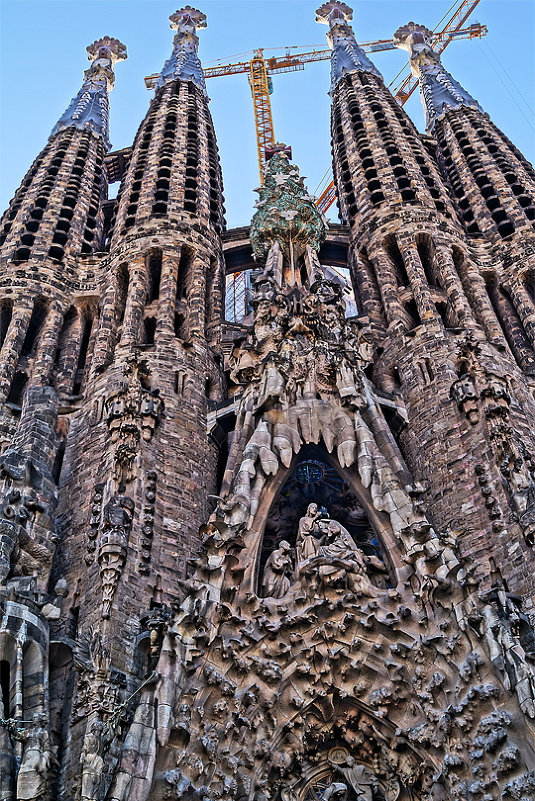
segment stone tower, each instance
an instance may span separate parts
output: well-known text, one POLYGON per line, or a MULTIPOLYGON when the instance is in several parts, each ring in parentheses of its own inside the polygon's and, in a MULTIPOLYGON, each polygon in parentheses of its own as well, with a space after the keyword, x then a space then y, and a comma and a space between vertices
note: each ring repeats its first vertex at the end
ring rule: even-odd
POLYGON ((535 173, 431 49, 428 29, 411 21, 393 34, 420 82, 428 133, 420 135, 355 39, 348 5, 330 0, 317 9, 317 20, 328 25, 331 65, 333 167, 342 224, 326 226, 285 144, 271 148, 250 229, 225 230, 221 170, 197 44, 206 16, 188 5, 169 17, 176 38, 132 147, 108 153, 108 93, 125 46, 107 36, 87 48, 91 65, 79 90, 2 218, 2 280, 0 288, 0 798, 4 801, 162 801, 166 799, 247 801, 482 801, 535 798, 535 434, 533 430, 535 335, 534 223, 535 173), (224 320, 225 275, 246 271, 250 288, 240 314, 224 320), (121 179, 118 197, 107 200, 107 182, 121 179))

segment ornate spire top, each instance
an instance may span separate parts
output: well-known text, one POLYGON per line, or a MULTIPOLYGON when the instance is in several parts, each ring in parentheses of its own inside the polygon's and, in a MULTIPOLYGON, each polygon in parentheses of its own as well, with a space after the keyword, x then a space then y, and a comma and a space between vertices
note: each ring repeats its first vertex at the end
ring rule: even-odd
POLYGON ((127 58, 126 46, 117 39, 106 36, 95 41, 87 47, 88 58, 92 61, 91 65, 84 75, 84 81, 78 94, 73 98, 51 133, 52 136, 59 131, 71 127, 90 130, 102 139, 106 148, 110 150, 109 135, 109 103, 108 94, 113 88, 115 80, 114 63, 127 58))
POLYGON ((330 29, 326 36, 332 50, 331 61, 331 94, 339 80, 349 73, 362 72, 371 73, 382 78, 380 73, 357 43, 352 28, 348 23, 352 20, 353 13, 351 8, 344 3, 337 0, 329 0, 318 8, 316 14, 316 21, 321 23, 328 24, 330 29))
POLYGON ((202 90, 203 94, 207 96, 205 81, 201 64, 197 53, 199 40, 196 34, 197 29, 206 28, 206 15, 190 6, 186 5, 170 16, 170 27, 177 31, 173 44, 173 50, 170 58, 166 61, 156 84, 156 89, 175 79, 192 82, 202 90))
POLYGON ((393 39, 397 47, 408 51, 410 66, 413 74, 419 79, 422 101, 426 118, 426 128, 428 132, 432 132, 436 121, 442 118, 447 111, 457 109, 463 106, 473 107, 483 111, 479 105, 474 99, 444 68, 441 63, 439 54, 433 51, 430 43, 432 32, 424 26, 410 22, 396 30, 393 39))
POLYGON ((263 186, 256 190, 260 196, 256 204, 257 210, 251 223, 250 238, 255 258, 259 263, 264 263, 273 244, 277 241, 288 261, 292 263, 304 253, 308 246, 314 251, 318 251, 325 236, 325 227, 322 217, 315 204, 314 199, 308 192, 297 167, 290 162, 284 145, 276 145, 276 151, 267 164, 263 186))

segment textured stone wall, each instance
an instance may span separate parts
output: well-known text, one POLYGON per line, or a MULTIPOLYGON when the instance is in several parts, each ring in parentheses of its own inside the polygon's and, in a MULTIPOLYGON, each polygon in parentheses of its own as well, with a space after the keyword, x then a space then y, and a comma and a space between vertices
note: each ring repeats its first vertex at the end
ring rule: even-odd
POLYGON ((69 128, 54 135, 34 163, 14 197, 1 222, 0 240, 2 245, 2 255, 25 263, 30 257, 49 258, 62 262, 66 256, 92 252, 100 248, 103 225, 101 204, 106 192, 106 178, 104 164, 104 146, 102 140, 88 131, 69 128))
MULTIPOLYGON (((276 801, 301 797, 318 775, 357 784, 346 755, 355 754, 368 795, 403 800, 529 798, 533 752, 525 721, 535 718, 534 566, 535 528, 535 265, 533 169, 475 104, 445 110, 430 136, 421 136, 352 39, 346 6, 331 0, 317 12, 329 20, 333 45, 332 126, 333 166, 343 224, 326 238, 324 263, 333 264, 338 239, 346 249, 359 315, 347 320, 339 282, 319 277, 324 229, 296 169, 282 154, 274 155, 250 236, 259 264, 253 265, 247 229, 227 234, 227 269, 256 266, 258 279, 248 320, 224 326, 223 193, 215 135, 196 49, 204 15, 188 7, 170 17, 179 34, 132 147, 106 238, 104 234, 105 137, 70 125, 50 138, 2 218, 0 302, 0 657, 3 663, 0 723, 0 798, 128 801, 171 798, 276 801), (283 488, 308 453, 337 474, 350 507, 361 511, 382 558, 369 557, 338 522, 311 512, 268 554, 266 531, 283 488), (36 752, 42 756, 39 776, 31 760, 36 752)), ((93 45, 93 56, 105 40, 121 59, 125 46, 106 37, 93 45)))
MULTIPOLYGON (((470 184, 467 158, 460 148, 450 159, 463 174, 460 181, 474 201, 480 216, 488 215, 486 226, 480 226, 477 244, 474 231, 462 228, 468 221, 453 210, 444 180, 418 133, 377 76, 363 71, 340 78, 333 93, 332 123, 334 167, 342 214, 351 226, 350 264, 357 298, 374 325, 376 346, 381 350, 373 374, 380 387, 401 393, 409 422, 397 437, 414 476, 425 484, 424 503, 437 528, 458 530, 461 550, 478 562, 481 578, 491 580, 487 559, 492 556, 515 591, 529 598, 534 588, 530 569, 520 571, 518 566, 532 562, 532 552, 521 531, 511 494, 485 439, 489 434, 464 423, 451 389, 466 368, 461 353, 467 336, 482 342, 487 372, 503 375, 514 383, 518 412, 514 425, 520 439, 527 435, 533 407, 529 385, 522 373, 531 373, 532 367, 530 269, 507 280, 503 271, 503 248, 496 244, 496 230, 476 183, 483 169, 490 171, 499 185, 508 186, 510 213, 531 239, 528 205, 523 209, 503 173, 514 168, 527 181, 527 171, 521 160, 502 142, 507 155, 493 163, 489 153, 479 158, 478 172, 470 184), (491 492, 503 516, 491 520, 483 493, 491 492), (482 464, 489 473, 488 483, 483 487, 482 464)), ((439 143, 460 119, 470 118, 472 138, 482 125, 496 136, 491 124, 474 121, 484 116, 473 108, 450 112, 436 127, 439 143)), ((439 163, 444 166, 444 151, 439 149, 439 163)))

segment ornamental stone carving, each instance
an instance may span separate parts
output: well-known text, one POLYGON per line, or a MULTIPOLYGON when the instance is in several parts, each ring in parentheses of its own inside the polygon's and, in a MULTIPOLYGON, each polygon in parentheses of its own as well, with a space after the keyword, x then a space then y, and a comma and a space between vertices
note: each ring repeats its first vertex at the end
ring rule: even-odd
POLYGON ((140 359, 138 354, 134 354, 128 361, 124 371, 128 382, 125 388, 107 398, 105 406, 107 414, 107 421, 111 439, 115 446, 114 460, 115 464, 115 478, 118 483, 129 484, 134 478, 134 462, 140 451, 141 440, 150 442, 163 410, 164 406, 157 389, 151 390, 149 386, 150 370, 146 361, 140 359))
MULTIPOLYGON (((102 584, 102 617, 106 619, 110 616, 111 608, 116 588, 126 561, 129 535, 132 525, 132 517, 134 509, 134 501, 129 497, 122 494, 112 497, 104 507, 99 544, 98 557, 99 570, 102 584)), ((124 491, 125 487, 120 487, 119 491, 124 491)))
POLYGON ((290 263, 291 271, 288 277, 291 284, 300 281, 298 262, 309 247, 313 251, 318 251, 325 236, 325 226, 312 196, 308 194, 298 168, 290 162, 282 144, 268 161, 263 186, 256 190, 260 195, 256 203, 257 210, 252 220, 250 236, 255 259, 261 263, 265 263, 275 243, 277 243, 285 259, 290 263))
POLYGON ((426 117, 426 126, 428 131, 432 131, 437 120, 443 118, 447 111, 455 110, 464 107, 470 107, 482 111, 481 107, 474 99, 444 68, 441 63, 439 54, 433 51, 430 42, 433 35, 431 31, 424 26, 411 22, 399 28, 394 34, 394 45, 409 52, 409 61, 412 72, 421 81, 421 91, 426 117))
POLYGON ((38 711, 34 716, 31 724, 28 728, 18 731, 17 738, 23 742, 23 752, 17 779, 16 796, 18 801, 45 801, 49 796, 49 771, 52 764, 57 762, 53 753, 47 728, 48 724, 47 715, 38 711))

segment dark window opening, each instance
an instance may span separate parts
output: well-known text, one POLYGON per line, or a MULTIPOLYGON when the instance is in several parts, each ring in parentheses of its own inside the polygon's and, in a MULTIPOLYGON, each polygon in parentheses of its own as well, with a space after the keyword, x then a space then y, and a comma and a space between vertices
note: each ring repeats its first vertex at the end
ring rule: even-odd
POLYGON ((157 250, 149 254, 148 261, 149 287, 147 297, 147 302, 150 303, 159 298, 162 268, 162 250, 157 250))
POLYGON ((0 660, 0 680, 1 698, 3 706, 3 718, 7 719, 11 717, 11 701, 10 697, 11 683, 11 678, 10 663, 6 660, 0 660))
POLYGON ((399 286, 409 286, 410 282, 406 269, 404 260, 396 240, 394 236, 390 236, 385 239, 383 245, 391 262, 394 272, 395 277, 399 286))
POLYGON ((174 335, 178 338, 183 338, 184 334, 184 326, 185 320, 183 314, 176 312, 174 316, 174 335))
POLYGON ((491 276, 486 282, 488 294, 498 320, 502 328, 505 338, 518 365, 523 370, 533 371, 535 361, 531 345, 526 335, 521 321, 514 306, 505 292, 491 276))
POLYGON ((184 372, 180 371, 175 371, 174 382, 174 393, 178 395, 183 395, 185 390, 186 381, 186 377, 184 372))
POLYGON ((213 319, 216 307, 214 293, 218 269, 218 260, 215 258, 211 258, 207 270, 206 277, 205 300, 205 335, 208 339, 209 329, 212 323, 217 322, 213 319))
POLYGON ((7 400, 7 402, 19 407, 22 406, 23 395, 28 381, 28 377, 26 373, 22 371, 16 371, 7 400))
POLYGON ((177 276, 176 295, 177 300, 185 299, 186 295, 186 285, 192 259, 192 252, 185 246, 182 251, 178 266, 177 276))
POLYGON ((117 298, 118 320, 117 320, 119 327, 123 323, 125 314, 129 283, 130 278, 127 266, 124 264, 119 267, 117 274, 117 298))
POLYGON ((421 321, 420 317, 416 303, 414 298, 405 304, 405 309, 410 319, 411 329, 421 325, 421 321))
POLYGON ((65 453, 65 441, 62 441, 59 446, 58 451, 57 451, 52 469, 52 475, 55 482, 58 486, 62 467, 65 453))
POLYGON ((154 344, 155 340, 155 336, 156 328, 157 321, 155 317, 147 317, 144 321, 144 344, 150 345, 154 344))
POLYGON ((83 371, 85 368, 88 350, 93 323, 93 318, 90 317, 85 320, 81 343, 77 364, 77 370, 83 371))
POLYGON ((21 357, 29 356, 33 350, 42 327, 45 320, 47 311, 46 307, 41 301, 37 301, 34 307, 23 344, 21 352, 21 357))
POLYGON ((424 234, 418 234, 416 238, 417 249, 420 260, 425 276, 430 287, 436 287, 440 285, 437 279, 435 259, 435 248, 431 236, 424 234))
POLYGON ((5 340, 9 326, 12 316, 12 301, 4 302, 0 307, 0 348, 1 348, 5 340))

